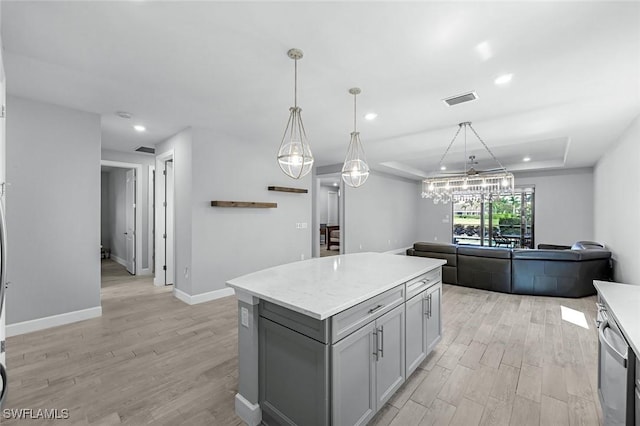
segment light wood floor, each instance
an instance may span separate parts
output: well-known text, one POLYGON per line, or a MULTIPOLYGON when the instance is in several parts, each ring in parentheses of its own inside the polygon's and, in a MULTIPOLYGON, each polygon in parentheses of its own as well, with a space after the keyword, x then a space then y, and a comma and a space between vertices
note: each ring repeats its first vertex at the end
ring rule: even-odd
MULTIPOLYGON (((187 305, 171 296, 171 288, 153 288, 151 278, 134 278, 110 261, 103 263, 102 317, 8 339, 9 396, 5 408, 68 408, 71 419, 54 422, 1 420, 3 424, 118 425, 237 425, 242 423, 233 411, 237 380, 236 300, 232 297, 192 306, 187 305)), ((595 298, 562 299, 509 295, 445 285, 443 297, 444 338, 436 349, 371 423, 377 425, 559 425, 598 424, 601 416, 596 396, 597 338, 592 324, 595 313, 595 298), (561 305, 584 313, 590 329, 585 329, 561 319, 561 305)))

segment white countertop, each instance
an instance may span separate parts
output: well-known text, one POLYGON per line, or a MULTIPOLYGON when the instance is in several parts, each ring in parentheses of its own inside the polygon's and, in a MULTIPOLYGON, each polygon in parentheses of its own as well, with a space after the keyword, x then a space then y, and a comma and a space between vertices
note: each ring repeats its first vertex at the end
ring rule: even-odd
POLYGON ((609 313, 615 317, 617 323, 636 355, 640 356, 640 285, 634 285, 617 283, 600 281, 594 281, 594 284, 600 295, 609 307, 609 313))
POLYGON ((359 253, 318 258, 281 265, 246 275, 228 281, 227 286, 320 320, 325 319, 424 273, 439 267, 447 262, 445 260, 378 253, 359 253))

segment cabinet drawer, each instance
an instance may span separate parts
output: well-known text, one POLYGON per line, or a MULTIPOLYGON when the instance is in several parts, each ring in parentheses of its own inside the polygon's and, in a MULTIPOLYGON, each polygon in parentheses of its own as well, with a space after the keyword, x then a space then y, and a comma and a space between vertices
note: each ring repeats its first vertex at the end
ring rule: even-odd
POLYGON ((369 322, 370 322, 404 302, 404 291, 405 285, 402 284, 398 286, 335 315, 331 319, 331 324, 332 342, 334 343, 342 339, 369 322))
POLYGON ((406 285, 407 299, 409 299, 423 291, 425 289, 440 281, 441 281, 441 268, 439 267, 407 282, 406 285))

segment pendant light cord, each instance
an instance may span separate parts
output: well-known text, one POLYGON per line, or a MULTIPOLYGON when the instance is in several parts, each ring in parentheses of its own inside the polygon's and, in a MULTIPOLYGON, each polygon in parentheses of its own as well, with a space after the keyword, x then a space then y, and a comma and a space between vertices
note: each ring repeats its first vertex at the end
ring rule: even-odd
POLYGON ((297 108, 297 64, 298 60, 296 58, 294 61, 294 108, 297 108))
POLYGON ((356 119, 357 115, 356 104, 356 99, 357 95, 355 93, 354 95, 354 133, 357 132, 356 127, 356 119))

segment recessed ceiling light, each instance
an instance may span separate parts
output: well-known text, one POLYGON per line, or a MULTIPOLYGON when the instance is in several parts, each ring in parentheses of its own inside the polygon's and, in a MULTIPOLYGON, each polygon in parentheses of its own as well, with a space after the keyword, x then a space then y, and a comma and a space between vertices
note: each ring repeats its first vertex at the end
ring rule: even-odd
POLYGON ((338 186, 338 183, 334 182, 333 185, 334 186, 338 186))
POLYGON ((445 167, 444 165, 440 167, 441 172, 442 171, 446 170, 446 165, 445 167))
POLYGON ((480 43, 476 46, 476 50, 483 61, 485 61, 489 59, 493 56, 492 52, 491 47, 488 41, 485 41, 480 43))
POLYGON ((142 132, 146 131, 146 127, 142 125, 135 125, 133 126, 136 131, 141 132, 142 132))
POLYGON ((494 83, 497 85, 503 85, 508 83, 512 80, 513 74, 508 73, 510 74, 505 74, 498 77, 494 80, 494 83))
POLYGON ((369 112, 371 113, 367 113, 364 117, 365 119, 370 121, 375 119, 377 116, 377 114, 373 112, 369 112))
POLYGON ((532 159, 529 157, 524 157, 523 160, 524 162, 528 162, 532 159))

